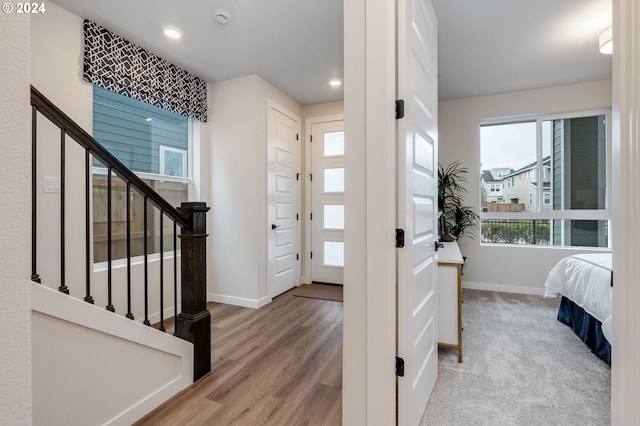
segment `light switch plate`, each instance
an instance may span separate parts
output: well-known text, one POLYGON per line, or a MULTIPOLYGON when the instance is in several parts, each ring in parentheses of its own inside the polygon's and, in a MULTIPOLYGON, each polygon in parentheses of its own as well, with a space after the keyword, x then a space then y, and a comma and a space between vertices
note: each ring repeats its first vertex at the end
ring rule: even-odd
POLYGON ((58 177, 44 177, 43 180, 44 184, 43 191, 45 193, 60 193, 61 191, 61 179, 58 177))

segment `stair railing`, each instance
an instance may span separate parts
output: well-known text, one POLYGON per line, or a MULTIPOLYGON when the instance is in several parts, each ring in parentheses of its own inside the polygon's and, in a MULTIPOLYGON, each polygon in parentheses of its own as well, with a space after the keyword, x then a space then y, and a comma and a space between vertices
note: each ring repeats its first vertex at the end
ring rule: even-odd
POLYGON ((173 282, 175 335, 194 344, 194 381, 211 371, 210 316, 206 304, 206 214, 210 209, 202 202, 184 202, 179 209, 175 208, 37 90, 31 86, 32 121, 32 265, 31 280, 40 284, 42 280, 38 273, 37 250, 37 136, 38 112, 60 129, 60 284, 57 290, 68 295, 70 290, 66 283, 65 269, 66 259, 65 237, 68 231, 65 222, 65 208, 77 208, 77 206, 65 206, 66 142, 69 137, 85 150, 85 224, 86 241, 85 250, 85 287, 83 301, 94 304, 92 293, 91 224, 91 194, 92 158, 97 158, 107 169, 107 301, 106 310, 114 312, 112 281, 113 260, 111 251, 112 223, 112 180, 114 175, 123 181, 127 187, 126 212, 127 312, 125 316, 133 321, 131 289, 131 204, 129 195, 133 189, 144 198, 144 324, 150 326, 149 313, 148 250, 147 243, 149 232, 147 217, 149 207, 158 209, 160 213, 160 318, 158 329, 166 332, 164 315, 163 220, 165 216, 173 222, 173 282), (179 236, 181 243, 181 269, 180 283, 181 293, 181 312, 178 314, 177 242, 179 236), (178 227, 182 230, 178 236, 178 227))

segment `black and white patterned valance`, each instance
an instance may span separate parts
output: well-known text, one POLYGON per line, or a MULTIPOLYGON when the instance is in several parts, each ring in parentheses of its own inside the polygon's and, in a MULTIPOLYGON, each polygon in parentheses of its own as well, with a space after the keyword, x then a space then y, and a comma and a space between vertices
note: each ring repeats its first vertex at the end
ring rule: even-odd
POLYGON ((207 86, 205 81, 130 42, 89 20, 84 20, 84 67, 83 76, 84 80, 123 95, 205 122, 207 121, 207 86))

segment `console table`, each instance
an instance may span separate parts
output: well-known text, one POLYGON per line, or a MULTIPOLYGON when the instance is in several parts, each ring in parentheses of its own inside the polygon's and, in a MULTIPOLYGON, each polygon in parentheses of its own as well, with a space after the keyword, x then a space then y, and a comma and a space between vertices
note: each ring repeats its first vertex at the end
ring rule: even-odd
POLYGON ((462 307, 461 290, 462 268, 464 261, 458 246, 457 242, 443 242, 444 246, 437 251, 438 261, 438 342, 440 347, 451 348, 456 349, 458 353, 458 362, 462 363, 462 307))

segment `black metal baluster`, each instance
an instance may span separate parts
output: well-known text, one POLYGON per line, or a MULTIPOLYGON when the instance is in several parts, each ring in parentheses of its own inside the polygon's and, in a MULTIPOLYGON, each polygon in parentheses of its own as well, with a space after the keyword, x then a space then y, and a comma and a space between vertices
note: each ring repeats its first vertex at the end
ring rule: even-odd
POLYGON ((127 262, 127 311, 126 317, 133 320, 134 316, 131 310, 131 213, 131 195, 132 197, 131 188, 131 182, 127 182, 126 187, 126 213, 127 217, 126 222, 126 240, 127 262))
POLYGON ((65 138, 66 134, 65 129, 61 128, 61 146, 60 150, 61 160, 61 178, 60 217, 60 232, 61 238, 60 257, 61 261, 60 278, 61 283, 58 289, 61 293, 69 294, 69 289, 65 283, 65 265, 66 261, 65 250, 65 171, 66 167, 65 162, 65 149, 66 143, 65 138))
POLYGON ((159 250, 160 258, 160 322, 159 331, 165 332, 166 330, 164 326, 164 296, 163 292, 164 284, 163 286, 164 274, 164 269, 163 265, 164 263, 163 254, 164 256, 163 224, 164 210, 160 208, 160 252, 159 250))
POLYGON ((34 105, 32 108, 32 183, 32 222, 31 226, 32 232, 32 267, 31 280, 38 283, 42 283, 40 277, 37 273, 37 261, 36 263, 37 255, 37 210, 36 206, 37 202, 37 141, 37 109, 34 105))
POLYGON ((174 299, 174 336, 175 334, 175 329, 176 329, 175 325, 177 320, 178 315, 178 311, 177 304, 178 306, 177 297, 177 224, 175 220, 173 222, 173 251, 174 269, 173 267, 174 277, 173 293, 174 299))
POLYGON ((89 149, 85 149, 85 210, 86 208, 85 217, 85 263, 86 287, 86 294, 83 300, 94 305, 94 300, 91 295, 91 246, 90 223, 90 178, 91 174, 90 155, 89 149))
POLYGON ((150 322, 148 318, 148 198, 145 194, 144 201, 144 312, 145 310, 143 324, 150 326, 150 322))
POLYGON ((108 304, 106 307, 107 311, 115 312, 115 309, 112 303, 112 231, 112 169, 110 165, 107 169, 108 174, 107 185, 107 251, 108 273, 107 280, 108 304))

